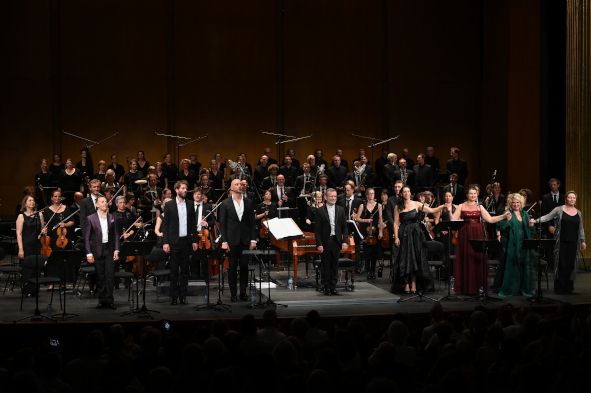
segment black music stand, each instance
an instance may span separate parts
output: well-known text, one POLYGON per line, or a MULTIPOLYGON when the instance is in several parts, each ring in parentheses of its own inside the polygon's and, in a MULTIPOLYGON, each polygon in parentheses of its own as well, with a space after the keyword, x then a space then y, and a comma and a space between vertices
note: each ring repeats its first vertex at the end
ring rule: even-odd
POLYGON ((453 265, 451 255, 451 242, 452 230, 458 230, 466 223, 462 220, 451 220, 449 221, 440 221, 433 229, 433 233, 438 233, 444 231, 448 231, 447 238, 448 253, 447 258, 447 295, 439 299, 439 301, 444 300, 461 300, 458 296, 451 294, 451 279, 454 273, 453 269, 453 265))
POLYGON ((218 277, 218 299, 216 303, 210 303, 210 288, 209 265, 207 269, 206 290, 206 303, 204 304, 197 305, 195 309, 197 311, 209 310, 218 311, 224 311, 231 312, 231 305, 223 303, 221 296, 222 281, 221 278, 223 274, 223 261, 224 259, 221 254, 221 247, 214 251, 220 253, 220 257, 218 259, 219 268, 218 277))
POLYGON ((123 243, 121 249, 121 254, 129 256, 136 256, 140 261, 140 268, 141 266, 140 276, 143 281, 143 288, 142 299, 143 303, 140 309, 139 304, 139 278, 136 279, 136 305, 135 309, 122 313, 121 316, 125 316, 133 314, 137 314, 138 317, 145 317, 150 319, 154 319, 150 313, 159 313, 159 311, 148 309, 146 306, 146 288, 145 265, 146 260, 145 256, 150 254, 152 249, 156 245, 156 241, 148 241, 144 242, 140 241, 129 241, 123 243))
MULTIPOLYGON (((71 313, 66 313, 66 286, 67 282, 73 282, 76 280, 76 276, 79 270, 83 253, 78 250, 67 250, 55 249, 52 253, 49 259, 53 261, 61 261, 61 267, 60 271, 56 272, 61 281, 59 291, 63 288, 64 294, 63 311, 60 315, 62 320, 79 316, 79 314, 71 313)), ((48 274, 52 274, 49 271, 48 274)))
POLYGON ((250 308, 263 308, 269 306, 275 306, 280 305, 286 307, 288 305, 278 304, 271 300, 271 275, 270 267, 271 265, 270 260, 270 256, 276 254, 276 250, 272 249, 268 246, 266 249, 260 250, 244 250, 243 254, 251 255, 255 257, 259 265, 259 299, 258 303, 251 304, 250 308), (259 255, 266 256, 268 262, 267 269, 267 273, 268 293, 267 300, 264 304, 262 301, 262 268, 263 262, 259 255))
POLYGON ((543 297, 541 284, 542 276, 541 262, 541 258, 543 251, 554 244, 556 240, 554 239, 524 239, 523 244, 523 248, 527 250, 537 250, 537 284, 536 295, 528 300, 532 303, 552 303, 556 302, 555 300, 543 297))
POLYGON ((475 296, 469 297, 463 300, 478 300, 485 304, 490 301, 502 301, 502 299, 489 296, 487 289, 487 279, 488 267, 485 261, 489 251, 499 251, 501 248, 501 244, 498 240, 478 239, 471 239, 470 244, 475 252, 481 252, 482 274, 482 285, 479 289, 479 294, 475 296))

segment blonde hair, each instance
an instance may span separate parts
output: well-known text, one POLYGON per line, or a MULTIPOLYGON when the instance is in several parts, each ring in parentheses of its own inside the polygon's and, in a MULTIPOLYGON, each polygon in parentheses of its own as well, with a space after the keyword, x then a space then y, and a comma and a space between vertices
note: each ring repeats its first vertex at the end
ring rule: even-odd
POLYGON ((518 200, 521 204, 521 208, 524 208, 526 200, 526 198, 522 195, 518 193, 512 193, 507 197, 507 201, 506 208, 511 211, 511 204, 514 200, 518 200))

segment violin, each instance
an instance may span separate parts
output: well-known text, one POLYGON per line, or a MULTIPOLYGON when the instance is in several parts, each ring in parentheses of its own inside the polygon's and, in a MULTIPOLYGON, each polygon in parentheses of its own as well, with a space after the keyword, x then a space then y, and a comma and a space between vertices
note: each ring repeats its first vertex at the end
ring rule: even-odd
POLYGON ((209 229, 205 228, 203 228, 198 232, 199 240, 198 246, 200 250, 201 249, 207 250, 211 249, 211 243, 209 229))
POLYGON ((51 256, 52 251, 51 244, 51 238, 47 235, 43 235, 40 237, 41 247, 41 255, 45 257, 47 257, 51 256))
POLYGON ((377 237, 375 236, 376 228, 372 225, 368 225, 366 229, 367 233, 366 242, 367 244, 372 246, 377 244, 377 237))
POLYGON ((58 237, 56 241, 56 246, 61 249, 64 249, 68 244, 68 240, 66 236, 67 234, 67 228, 65 227, 61 227, 61 226, 57 228, 57 233, 58 237))

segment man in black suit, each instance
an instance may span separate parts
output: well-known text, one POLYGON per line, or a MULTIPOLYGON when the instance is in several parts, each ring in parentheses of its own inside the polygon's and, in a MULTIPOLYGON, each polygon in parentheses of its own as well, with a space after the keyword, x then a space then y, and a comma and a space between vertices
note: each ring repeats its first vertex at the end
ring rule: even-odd
POLYGON ((317 250, 322 254, 322 280, 323 290, 325 295, 336 295, 337 271, 338 258, 341 250, 346 251, 348 244, 348 234, 345 214, 345 210, 340 206, 336 204, 337 198, 337 192, 333 189, 327 189, 327 204, 318 210, 315 226, 315 234, 317 246, 317 250))
POLYGON ((389 153, 387 157, 388 163, 384 165, 382 172, 381 182, 384 187, 388 187, 394 183, 395 179, 395 175, 399 168, 397 164, 398 156, 394 153, 389 153))
POLYGON ((337 198, 337 204, 345 209, 345 214, 346 220, 351 220, 352 215, 357 212, 358 208, 362 204, 362 200, 355 197, 355 189, 351 184, 347 183, 344 188, 345 193, 341 195, 337 198))
POLYGON ((272 197, 272 201, 277 203, 277 207, 290 207, 295 203, 295 199, 292 193, 292 187, 287 187, 285 177, 281 174, 277 176, 277 182, 275 186, 271 189, 272 197))
POLYGON ((460 149, 456 147, 450 147, 450 158, 446 164, 447 173, 450 174, 454 173, 457 174, 458 182, 461 186, 465 185, 465 182, 468 175, 468 167, 466 161, 460 159, 460 149))
POLYGON ((248 248, 252 250, 256 248, 256 228, 255 211, 256 207, 253 201, 248 199, 243 199, 239 180, 235 179, 231 183, 230 189, 231 197, 224 200, 218 210, 222 245, 222 250, 229 250, 230 259, 229 283, 232 303, 237 301, 237 272, 238 264, 240 267, 240 300, 244 301, 248 300, 246 292, 248 281, 248 260, 247 255, 243 255, 242 251, 248 248))
POLYGON ((329 186, 333 188, 341 187, 347 175, 347 169, 341 165, 341 160, 340 156, 336 155, 333 158, 333 165, 329 167, 326 171, 329 181, 329 186))
POLYGON ((209 276, 208 255, 210 250, 201 247, 202 243, 201 240, 205 241, 207 239, 201 239, 201 236, 206 234, 200 230, 208 230, 209 240, 211 243, 211 231, 215 223, 215 219, 213 214, 210 214, 212 209, 211 205, 203 202, 204 196, 202 189, 198 188, 193 191, 193 202, 194 210, 197 226, 197 233, 199 242, 197 251, 195 252, 193 261, 194 271, 192 269, 192 276, 199 276, 207 282, 209 281, 209 276))
POLYGON ((417 163, 413 168, 415 179, 415 186, 418 191, 423 191, 432 187, 435 179, 434 174, 432 167, 425 162, 425 154, 421 153, 417 155, 417 163))
POLYGON ((434 172, 435 176, 438 176, 440 171, 440 167, 439 160, 434 154, 434 147, 432 146, 427 146, 426 148, 425 163, 431 166, 434 172))
POLYGON ((268 176, 268 156, 264 155, 262 155, 257 166, 255 167, 254 176, 254 182, 256 186, 260 188, 263 180, 264 179, 268 176))
POLYGON ((114 278, 114 261, 118 261, 119 257, 119 235, 115 217, 108 213, 107 199, 103 196, 99 196, 96 202, 98 210, 89 216, 85 226, 84 235, 87 263, 95 265, 97 280, 97 290, 99 298, 99 302, 96 308, 107 308, 116 309, 113 296, 114 278))
POLYGON ((298 173, 297 168, 292 164, 292 160, 290 156, 286 155, 284 158, 284 165, 279 169, 279 173, 285 177, 285 181, 286 185, 290 187, 294 186, 298 173))
POLYGON ((197 250, 196 233, 196 218, 194 205, 192 201, 186 198, 188 184, 184 179, 176 182, 174 186, 176 194, 175 198, 165 204, 163 213, 164 217, 161 226, 161 231, 163 234, 163 251, 168 254, 170 253, 170 287, 171 305, 177 305, 177 299, 182 305, 186 304, 186 296, 188 283, 189 267, 189 257, 192 252, 197 250))
POLYGON ((449 179, 450 183, 443 188, 444 193, 447 192, 451 192, 453 199, 453 204, 458 205, 463 202, 464 202, 465 198, 465 190, 464 186, 458 183, 458 175, 455 173, 451 173, 449 179))
POLYGON ((395 180, 401 180, 404 184, 408 186, 414 191, 414 172, 407 168, 407 162, 405 158, 399 158, 398 163, 399 169, 395 172, 394 176, 395 180))
POLYGON ((96 200, 100 195, 101 183, 99 179, 94 179, 90 181, 90 190, 91 194, 89 197, 85 198, 80 201, 80 227, 83 234, 85 229, 87 217, 97 212, 96 204, 96 200))
MULTIPOLYGON (((551 191, 542 197, 541 215, 545 215, 552 211, 555 207, 560 206, 565 204, 565 199, 564 194, 560 193, 560 179, 552 178, 548 181, 548 185, 551 191)), ((543 233, 544 237, 549 238, 553 237, 556 229, 555 223, 551 221, 542 225, 543 233)))

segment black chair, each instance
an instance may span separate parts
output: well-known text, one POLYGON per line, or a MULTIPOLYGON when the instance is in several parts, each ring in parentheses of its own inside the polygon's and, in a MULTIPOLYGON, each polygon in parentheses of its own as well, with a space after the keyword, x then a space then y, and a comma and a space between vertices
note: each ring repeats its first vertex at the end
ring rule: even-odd
MULTIPOLYGON (((43 285, 51 285, 51 296, 49 304, 51 307, 53 300, 54 290, 57 285, 58 288, 58 292, 60 304, 60 309, 62 309, 62 300, 61 296, 62 292, 65 294, 65 289, 61 285, 63 281, 60 277, 60 271, 61 267, 58 260, 49 258, 46 262, 44 257, 40 256, 28 256, 23 263, 25 265, 34 267, 34 275, 23 282, 23 286, 28 285, 35 286, 36 296, 39 296, 40 287, 43 285), (45 263, 45 272, 44 277, 40 275, 40 271, 45 263)), ((21 296, 20 309, 22 312, 23 302, 25 295, 24 291, 21 291, 21 296)))
POLYGON ((115 285, 121 280, 125 283, 126 283, 128 291, 128 303, 131 299, 131 292, 133 285, 133 281, 134 275, 132 272, 122 271, 115 271, 114 274, 114 279, 115 285))
POLYGON ((159 300, 159 285, 165 278, 170 276, 170 271, 167 267, 169 256, 161 249, 163 248, 154 247, 151 252, 147 257, 147 261, 153 266, 153 269, 147 274, 146 279, 150 277, 154 280, 154 284, 156 287, 156 302, 160 301, 159 300))
POLYGON ((434 269, 436 272, 436 278, 439 283, 439 288, 441 288, 441 271, 446 268, 444 260, 445 256, 445 251, 443 243, 438 241, 432 240, 426 242, 427 254, 427 260, 429 267, 434 269))
POLYGON ((20 277, 22 273, 22 267, 18 264, 12 263, 8 265, 0 266, 0 272, 2 275, 6 275, 5 283, 3 291, 3 294, 5 294, 10 284, 10 291, 13 291, 16 283, 20 281, 20 277))
POLYGON ((80 267, 78 274, 78 278, 75 286, 76 288, 76 293, 81 296, 85 287, 91 275, 96 275, 96 272, 94 264, 83 263, 80 267), (82 283, 82 288, 80 288, 80 283, 82 283))

